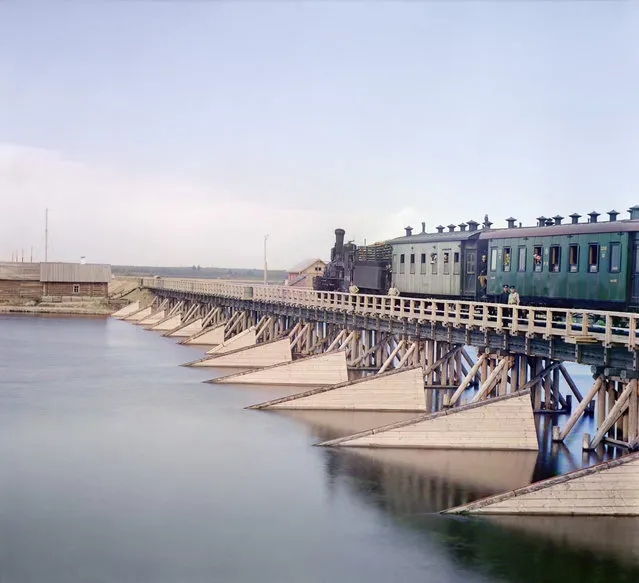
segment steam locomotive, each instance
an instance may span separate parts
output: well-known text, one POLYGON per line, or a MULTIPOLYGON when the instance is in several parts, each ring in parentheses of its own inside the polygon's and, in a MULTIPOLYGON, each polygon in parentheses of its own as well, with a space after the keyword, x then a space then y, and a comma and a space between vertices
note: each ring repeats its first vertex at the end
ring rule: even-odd
POLYGON ((580 221, 581 215, 572 213, 570 223, 564 223, 564 217, 558 215, 551 218, 539 216, 535 226, 516 226, 516 218, 507 218, 505 228, 495 228, 486 215, 482 224, 472 220, 458 225, 438 226, 435 232, 426 232, 425 222, 420 233, 413 234, 411 227, 406 227, 404 235, 381 243, 359 247, 352 243, 344 244, 344 229, 335 229, 336 240, 325 275, 314 279, 314 289, 346 292, 353 283, 363 293, 386 294, 392 284, 405 296, 494 301, 504 285, 516 286, 523 304, 596 309, 635 310, 639 309, 639 205, 629 209, 629 219, 617 220, 618 211, 608 211, 608 221, 599 221, 599 212, 589 212, 587 221, 580 221))
POLYGON ((331 259, 326 268, 323 276, 314 277, 313 286, 314 290, 346 292, 352 284, 356 285, 362 293, 384 293, 389 288, 391 281, 391 246, 387 244, 381 244, 359 247, 351 242, 344 244, 345 229, 337 228, 335 232, 336 241, 331 250, 331 259))

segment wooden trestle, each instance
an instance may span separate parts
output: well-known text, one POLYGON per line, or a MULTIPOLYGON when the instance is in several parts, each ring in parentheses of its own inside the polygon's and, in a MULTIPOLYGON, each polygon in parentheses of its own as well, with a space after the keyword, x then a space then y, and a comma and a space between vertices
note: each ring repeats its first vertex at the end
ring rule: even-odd
MULTIPOLYGON (((639 315, 522 307, 512 309, 497 305, 346 294, 221 282, 149 279, 141 282, 156 295, 151 302, 138 301, 113 315, 179 339, 180 343, 203 345, 207 355, 188 365, 244 369, 210 381, 214 383, 296 385, 307 387, 299 393, 252 406, 256 409, 294 409, 415 411, 415 417, 329 441, 322 445, 362 448, 429 448, 492 450, 536 450, 539 440, 534 414, 550 414, 553 441, 562 442, 577 426, 582 415, 595 415, 596 433, 582 436, 583 449, 592 450, 608 445, 629 449, 639 447, 639 315), (593 385, 583 395, 564 366, 566 360, 592 365, 593 385), (568 420, 558 425, 556 413, 570 413, 568 420)), ((455 509, 468 512, 533 513, 638 514, 633 480, 637 479, 638 453, 625 460, 612 462, 455 509), (590 494, 600 484, 606 484, 602 493, 590 494)))
MULTIPOLYGON (((222 352, 229 355, 284 338, 290 339, 290 358, 294 360, 344 350, 350 379, 411 367, 421 367, 424 375, 425 410, 431 412, 529 390, 534 413, 572 413, 567 423, 553 428, 553 440, 562 442, 575 427, 581 416, 596 413, 596 434, 584 440, 584 449, 594 449, 604 443, 624 447, 639 439, 639 368, 636 315, 521 307, 512 315, 501 306, 464 302, 452 302, 317 292, 280 287, 191 280, 145 279, 142 284, 156 294, 153 304, 121 309, 120 317, 161 331, 166 335, 180 336, 180 330, 195 332, 180 341, 186 344, 223 345, 193 364, 215 366, 214 358, 222 352), (583 396, 563 364, 567 359, 594 365, 594 386, 583 396), (625 329, 614 326, 625 316, 625 329), (243 343, 232 340, 243 333, 243 343)), ((242 352, 242 367, 252 360, 251 352, 242 352)), ((233 357, 218 361, 219 365, 233 366, 233 357)), ((264 365, 265 351, 255 365, 264 365)))

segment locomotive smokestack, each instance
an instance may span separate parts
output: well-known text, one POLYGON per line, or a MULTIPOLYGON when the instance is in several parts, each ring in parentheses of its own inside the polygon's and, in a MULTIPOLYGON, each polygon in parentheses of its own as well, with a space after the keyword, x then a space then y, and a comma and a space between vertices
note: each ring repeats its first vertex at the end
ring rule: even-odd
POLYGON ((336 241, 335 242, 335 257, 340 259, 343 255, 343 246, 344 242, 345 230, 340 228, 335 230, 336 241))

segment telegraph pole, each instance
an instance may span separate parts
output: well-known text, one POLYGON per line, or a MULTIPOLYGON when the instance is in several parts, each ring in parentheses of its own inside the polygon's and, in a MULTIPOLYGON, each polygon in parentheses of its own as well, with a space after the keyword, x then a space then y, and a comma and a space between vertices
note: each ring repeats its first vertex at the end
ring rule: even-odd
POLYGON ((269 234, 265 235, 264 236, 264 285, 267 285, 268 270, 267 269, 267 240, 269 236, 269 234))
POLYGON ((45 211, 45 257, 44 262, 47 263, 48 261, 48 208, 46 208, 45 211))

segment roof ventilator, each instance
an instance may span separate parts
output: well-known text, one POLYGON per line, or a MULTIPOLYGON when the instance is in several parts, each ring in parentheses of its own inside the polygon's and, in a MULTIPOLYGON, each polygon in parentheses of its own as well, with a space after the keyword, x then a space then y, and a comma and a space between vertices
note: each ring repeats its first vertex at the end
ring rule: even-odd
POLYGON ((436 227, 437 232, 439 233, 443 233, 444 229, 444 226, 440 225, 436 227))
POLYGON ((607 213, 609 216, 609 221, 611 222, 615 222, 617 219, 618 214, 619 216, 619 212, 612 210, 607 213))
POLYGON ((589 218, 590 216, 589 222, 592 223, 597 223, 597 218, 601 214, 595 211, 591 211, 593 212, 588 213, 589 218))
POLYGON ((574 214, 569 215, 571 219, 571 224, 578 224, 579 222, 579 218, 581 218, 581 215, 577 213, 572 213, 574 214))
POLYGON ((507 224, 507 228, 512 229, 510 228, 515 228, 515 225, 516 219, 512 217, 510 217, 506 219, 507 224))
POLYGON ((411 236, 412 234, 412 228, 411 226, 407 226, 406 228, 405 226, 405 232, 407 237, 411 236))

